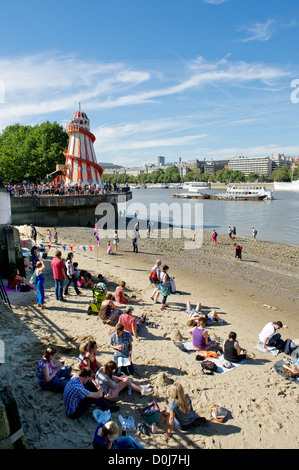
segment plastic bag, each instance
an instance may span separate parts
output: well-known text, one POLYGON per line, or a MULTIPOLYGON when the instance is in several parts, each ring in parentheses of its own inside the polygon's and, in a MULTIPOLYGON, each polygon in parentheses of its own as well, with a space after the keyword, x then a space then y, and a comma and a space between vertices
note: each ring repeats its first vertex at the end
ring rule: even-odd
POLYGON ((118 418, 122 426, 124 424, 127 430, 128 429, 134 431, 136 431, 136 427, 135 422, 133 416, 124 417, 120 414, 119 413, 118 418))
POLYGON ((109 410, 102 411, 101 409, 95 409, 93 412, 93 416, 96 422, 99 423, 106 423, 111 420, 111 411, 109 410))

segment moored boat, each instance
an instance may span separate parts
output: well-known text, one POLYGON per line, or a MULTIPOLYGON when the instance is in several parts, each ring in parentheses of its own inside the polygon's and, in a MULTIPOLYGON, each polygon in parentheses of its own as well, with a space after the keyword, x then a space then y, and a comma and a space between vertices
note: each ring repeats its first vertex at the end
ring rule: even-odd
POLYGON ((299 191, 299 180, 294 180, 290 182, 274 182, 274 191, 299 191))

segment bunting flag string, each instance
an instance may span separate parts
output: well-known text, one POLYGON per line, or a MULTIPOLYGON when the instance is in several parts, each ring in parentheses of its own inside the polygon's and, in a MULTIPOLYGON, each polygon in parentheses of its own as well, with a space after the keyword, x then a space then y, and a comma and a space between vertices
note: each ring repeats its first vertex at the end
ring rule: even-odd
MULTIPOLYGON (((86 246, 78 245, 73 245, 65 244, 61 246, 63 250, 66 251, 66 249, 73 251, 74 248, 78 249, 76 250, 78 251, 82 249, 85 253, 88 249, 92 252, 95 247, 95 245, 84 245, 86 246)), ((53 247, 55 246, 51 245, 46 245, 47 246, 49 250, 53 247)), ((54 247, 57 250, 61 248, 58 245, 54 247)), ((23 242, 24 247, 26 243, 27 242, 23 242)), ((40 244, 41 247, 45 246, 42 244, 40 244)), ((98 244, 97 246, 99 246, 98 244)))

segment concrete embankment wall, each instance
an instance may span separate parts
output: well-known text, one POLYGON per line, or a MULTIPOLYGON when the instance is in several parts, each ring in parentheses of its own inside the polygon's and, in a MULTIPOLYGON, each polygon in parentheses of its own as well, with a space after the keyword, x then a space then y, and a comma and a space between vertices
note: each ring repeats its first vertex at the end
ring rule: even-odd
POLYGON ((100 195, 77 195, 29 196, 11 197, 12 223, 15 225, 32 224, 39 226, 93 226, 95 222, 95 218, 101 218, 96 216, 96 210, 99 204, 112 204, 115 210, 115 216, 117 219, 117 203, 126 201, 132 198, 132 192, 125 192, 121 193, 116 193, 100 195))

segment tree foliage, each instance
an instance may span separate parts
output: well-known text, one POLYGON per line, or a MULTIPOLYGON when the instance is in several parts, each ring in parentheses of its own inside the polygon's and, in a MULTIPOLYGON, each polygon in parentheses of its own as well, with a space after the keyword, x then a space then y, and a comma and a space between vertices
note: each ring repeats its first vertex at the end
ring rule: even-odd
POLYGON ((46 177, 46 175, 56 170, 56 164, 65 164, 65 159, 62 152, 67 149, 68 143, 68 135, 61 125, 56 122, 52 123, 48 121, 39 125, 31 126, 26 126, 17 124, 6 127, 0 136, 0 176, 4 181, 13 182, 21 182, 24 180, 34 183, 38 182, 46 177))

